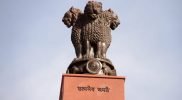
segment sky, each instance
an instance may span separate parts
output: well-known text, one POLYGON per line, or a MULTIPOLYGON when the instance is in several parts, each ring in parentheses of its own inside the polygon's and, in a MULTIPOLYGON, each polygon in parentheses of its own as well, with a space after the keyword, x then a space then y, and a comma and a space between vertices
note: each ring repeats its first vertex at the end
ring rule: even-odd
MULTIPOLYGON (((58 100, 62 74, 65 73, 68 66, 75 57, 74 49, 70 38, 71 34, 71 30, 64 25, 61 20, 65 12, 72 6, 83 10, 88 0, 0 0, 0 78, 0 100, 58 100)), ((125 94, 126 100, 182 100, 182 90, 181 86, 182 82, 181 76, 182 76, 182 8, 182 0, 97 0, 103 2, 103 9, 106 10, 110 8, 119 16, 121 23, 117 29, 112 32, 112 42, 107 53, 107 57, 111 60, 117 70, 118 76, 126 76, 125 89, 125 94)))

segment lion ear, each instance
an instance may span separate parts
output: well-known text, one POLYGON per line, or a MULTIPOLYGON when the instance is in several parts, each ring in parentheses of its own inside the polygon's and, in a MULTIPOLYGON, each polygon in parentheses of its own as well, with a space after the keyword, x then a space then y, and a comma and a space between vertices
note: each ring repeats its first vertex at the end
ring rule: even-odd
POLYGON ((74 9, 74 7, 73 6, 68 10, 73 11, 74 9))
POLYGON ((88 3, 92 3, 94 1, 88 1, 88 3))
POLYGON ((112 9, 110 8, 107 10, 112 13, 114 13, 112 9))

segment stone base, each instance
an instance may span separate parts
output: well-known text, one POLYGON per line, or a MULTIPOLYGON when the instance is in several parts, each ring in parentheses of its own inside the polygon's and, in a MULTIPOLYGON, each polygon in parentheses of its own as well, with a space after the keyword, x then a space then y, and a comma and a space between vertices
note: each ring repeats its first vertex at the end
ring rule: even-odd
POLYGON ((106 58, 75 58, 71 63, 68 68, 66 72, 68 74, 92 74, 103 75, 116 76, 116 72, 115 68, 110 60, 106 58))
POLYGON ((61 87, 59 100, 124 100, 124 87, 125 77, 117 76, 104 76, 94 75, 76 74, 64 74, 62 77, 62 82, 61 87))

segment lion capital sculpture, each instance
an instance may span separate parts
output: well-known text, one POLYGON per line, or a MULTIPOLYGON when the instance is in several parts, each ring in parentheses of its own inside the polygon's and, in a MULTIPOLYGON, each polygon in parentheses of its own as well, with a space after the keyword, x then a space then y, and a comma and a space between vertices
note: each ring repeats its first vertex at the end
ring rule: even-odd
MULTIPOLYGON (((64 23, 68 28, 72 27, 71 38, 71 40, 74 46, 76 54, 76 58, 71 64, 68 70, 72 68, 73 71, 70 73, 81 73, 85 70, 89 68, 93 68, 94 67, 89 67, 90 65, 89 63, 87 62, 91 62, 90 59, 93 62, 90 64, 94 66, 101 66, 100 69, 103 72, 99 72, 97 73, 102 73, 107 72, 107 75, 112 74, 112 70, 115 70, 114 67, 110 61, 110 60, 106 58, 106 53, 108 48, 109 48, 111 41, 111 30, 113 30, 119 26, 120 22, 118 18, 118 17, 111 9, 103 11, 101 2, 93 1, 88 1, 88 2, 85 7, 84 12, 81 12, 81 10, 76 8, 72 7, 66 12, 62 20, 64 23), (89 65, 87 68, 86 69, 86 65, 89 65), (82 64, 86 62, 88 64, 82 64)), ((93 72, 91 71, 86 71, 89 72, 93 72)))

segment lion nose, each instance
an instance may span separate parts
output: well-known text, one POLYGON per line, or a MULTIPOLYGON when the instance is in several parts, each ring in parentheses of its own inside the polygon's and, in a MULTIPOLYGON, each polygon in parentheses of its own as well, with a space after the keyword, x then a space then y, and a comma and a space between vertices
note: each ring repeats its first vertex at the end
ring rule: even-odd
POLYGON ((93 10, 94 14, 98 14, 98 11, 95 9, 93 10))

